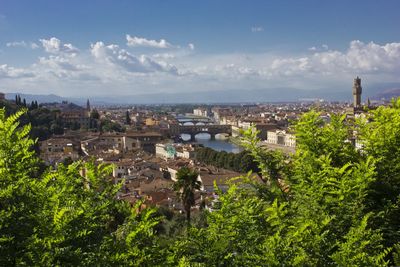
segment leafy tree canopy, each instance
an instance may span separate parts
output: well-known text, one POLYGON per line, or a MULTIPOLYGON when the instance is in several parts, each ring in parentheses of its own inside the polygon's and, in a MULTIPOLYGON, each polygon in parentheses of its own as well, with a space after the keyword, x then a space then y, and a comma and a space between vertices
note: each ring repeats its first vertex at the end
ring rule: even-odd
MULTIPOLYGON (((123 266, 357 266, 381 266, 400 265, 400 207, 400 100, 395 100, 390 107, 380 107, 362 118, 350 121, 344 116, 332 114, 331 123, 324 123, 316 111, 304 114, 294 127, 296 134, 297 150, 295 155, 289 157, 277 152, 262 149, 258 146, 257 131, 253 129, 246 130, 243 142, 246 152, 258 166, 262 181, 254 181, 250 173, 234 181, 226 193, 217 190, 214 199, 220 204, 211 211, 198 212, 195 216, 203 221, 186 228, 182 216, 171 210, 144 209, 140 211, 141 201, 133 209, 125 202, 118 200, 119 184, 113 184, 109 178, 110 166, 78 162, 38 175, 38 161, 31 149, 35 142, 28 136, 31 126, 18 123, 26 110, 7 117, 4 108, 0 113, 0 266, 24 265, 123 266), (352 143, 355 136, 362 148, 358 150, 352 143)), ((195 192, 200 189, 195 172, 185 168, 178 172, 175 188, 183 204, 186 215, 190 214, 195 192)), ((226 153, 212 155, 210 150, 202 150, 203 157, 212 157, 216 162, 234 166, 241 163, 226 153)))

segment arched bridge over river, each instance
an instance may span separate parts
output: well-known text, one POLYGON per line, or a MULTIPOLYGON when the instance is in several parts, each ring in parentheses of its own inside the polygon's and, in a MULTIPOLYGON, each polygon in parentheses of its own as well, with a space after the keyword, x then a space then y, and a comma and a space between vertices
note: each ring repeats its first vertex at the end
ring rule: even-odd
POLYGON ((232 134, 232 127, 229 125, 217 125, 213 124, 203 125, 183 125, 176 124, 168 126, 170 127, 170 134, 175 136, 183 134, 187 134, 191 136, 191 141, 195 141, 195 136, 200 133, 206 133, 210 134, 211 139, 214 140, 216 135, 219 134, 227 134, 231 136, 232 134))

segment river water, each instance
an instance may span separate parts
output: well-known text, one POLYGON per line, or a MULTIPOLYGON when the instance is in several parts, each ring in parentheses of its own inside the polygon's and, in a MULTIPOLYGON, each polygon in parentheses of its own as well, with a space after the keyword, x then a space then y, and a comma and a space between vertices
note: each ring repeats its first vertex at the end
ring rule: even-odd
MULTIPOLYGON (((238 153, 242 151, 242 148, 228 141, 228 139, 222 135, 217 135, 215 139, 216 140, 210 140, 210 135, 205 133, 201 133, 196 135, 196 143, 198 143, 204 145, 205 147, 209 147, 217 151, 224 151, 229 152, 238 153)), ((190 135, 182 134, 181 136, 183 140, 187 141, 190 139, 190 135)))
MULTIPOLYGON (((215 140, 211 140, 209 134, 205 133, 200 133, 195 136, 196 140, 196 143, 204 145, 205 147, 209 147, 217 151, 224 151, 228 152, 237 153, 241 152, 243 149, 240 147, 230 142, 229 141, 227 137, 221 134, 216 135, 216 136, 215 140)), ((179 118, 178 117, 178 121, 185 123, 185 125, 192 125, 194 124, 190 122, 190 118, 187 118, 183 116, 179 118)), ((181 135, 181 136, 183 140, 187 141, 190 140, 190 135, 184 134, 181 135)), ((205 124, 200 122, 196 125, 203 125, 205 124)))

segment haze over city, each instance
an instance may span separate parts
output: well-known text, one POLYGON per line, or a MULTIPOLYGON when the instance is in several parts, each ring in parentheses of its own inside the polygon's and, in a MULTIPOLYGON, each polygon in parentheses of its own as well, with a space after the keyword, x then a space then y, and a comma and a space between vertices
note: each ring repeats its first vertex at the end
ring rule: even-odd
POLYGON ((0 1, 0 89, 5 93, 54 94, 64 97, 110 99, 125 102, 134 102, 134 95, 143 102, 184 101, 189 95, 194 102, 197 96, 202 101, 254 101, 258 99, 275 101, 292 100, 304 97, 317 97, 330 99, 351 100, 351 94, 345 95, 355 75, 362 76, 366 96, 374 96, 381 90, 399 88, 400 54, 400 20, 398 13, 400 6, 399 1, 333 1, 329 2, 313 1, 153 1, 0 1))

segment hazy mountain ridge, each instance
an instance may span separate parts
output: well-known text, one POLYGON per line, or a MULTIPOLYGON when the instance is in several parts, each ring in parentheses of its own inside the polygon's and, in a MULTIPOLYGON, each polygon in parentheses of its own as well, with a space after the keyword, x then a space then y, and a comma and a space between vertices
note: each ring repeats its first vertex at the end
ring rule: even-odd
POLYGON ((388 100, 394 97, 396 97, 400 96, 400 88, 393 88, 391 89, 387 89, 381 92, 379 92, 375 97, 374 95, 374 99, 380 100, 383 99, 388 100))
MULTIPOLYGON (((6 93, 6 98, 11 100, 15 99, 15 95, 19 94, 21 98, 25 98, 27 103, 34 101, 41 103, 46 103, 68 101, 76 103, 80 105, 85 105, 88 98, 93 105, 122 104, 161 104, 184 103, 226 103, 249 102, 289 102, 298 101, 301 99, 311 99, 318 98, 333 101, 352 101, 352 95, 351 86, 348 88, 325 88, 313 90, 303 90, 292 88, 260 89, 238 90, 202 91, 194 92, 172 93, 156 93, 152 94, 100 96, 64 97, 52 94, 47 95, 39 94, 6 93)), ((386 89, 389 88, 400 88, 400 83, 381 84, 371 85, 363 88, 363 100, 368 98, 375 99, 380 99, 384 98, 389 99, 394 96, 400 96, 400 89, 386 89)))
POLYGON ((25 97, 26 102, 29 103, 33 101, 37 101, 39 103, 48 103, 57 102, 68 101, 68 99, 54 94, 42 95, 44 94, 33 94, 15 93, 6 93, 5 95, 6 99, 13 100, 14 100, 16 95, 19 95, 23 100, 25 97))

